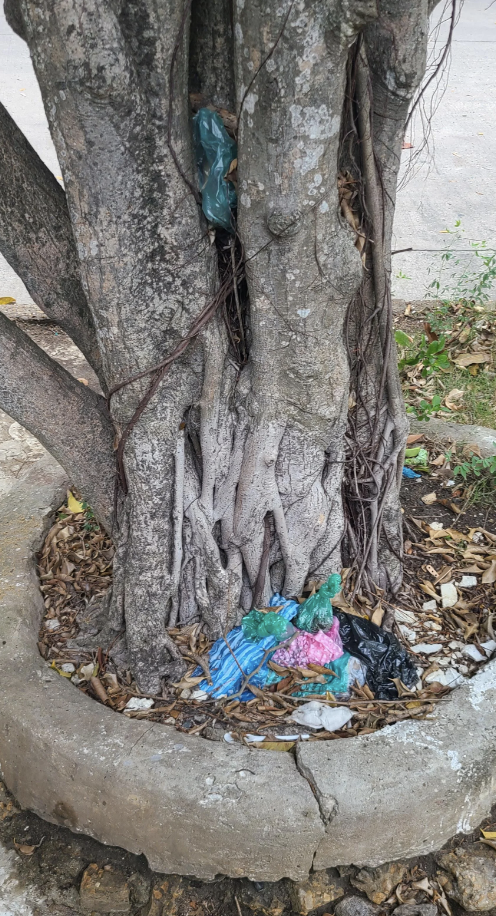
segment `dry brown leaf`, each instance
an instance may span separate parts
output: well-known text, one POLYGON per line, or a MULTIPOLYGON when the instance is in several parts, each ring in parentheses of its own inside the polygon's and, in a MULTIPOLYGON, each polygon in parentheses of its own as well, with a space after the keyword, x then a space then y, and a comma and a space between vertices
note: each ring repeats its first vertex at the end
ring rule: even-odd
POLYGON ((461 389, 454 388, 449 392, 444 401, 446 406, 449 410, 456 411, 462 409, 463 404, 462 403, 464 393, 465 392, 461 389))
POLYGON ((492 560, 488 569, 483 573, 482 578, 482 584, 493 584, 496 580, 496 560, 492 560))
POLYGON ((379 604, 374 610, 370 621, 378 626, 381 626, 385 611, 383 607, 379 604))
POLYGON ((485 363, 490 361, 491 357, 489 353, 479 353, 465 353, 461 354, 454 359, 453 362, 462 368, 466 368, 472 365, 485 363))
POLYGON ((438 467, 442 467, 444 464, 446 459, 444 454, 440 454, 438 457, 431 462, 430 463, 434 466, 438 467))
POLYGON ((32 845, 27 844, 19 843, 14 838, 13 843, 16 850, 20 853, 25 856, 31 856, 41 845, 44 839, 44 836, 38 844, 32 845))
POLYGON ((409 446, 414 444, 415 443, 424 439, 424 435, 422 434, 412 434, 407 437, 406 444, 409 446))

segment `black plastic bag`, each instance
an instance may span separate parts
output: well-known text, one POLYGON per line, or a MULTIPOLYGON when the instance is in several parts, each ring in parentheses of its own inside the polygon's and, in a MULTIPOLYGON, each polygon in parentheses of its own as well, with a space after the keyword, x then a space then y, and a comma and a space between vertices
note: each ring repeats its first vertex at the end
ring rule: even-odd
POLYGON ((334 613, 339 619, 341 637, 344 649, 365 663, 367 670, 366 682, 378 700, 395 699, 399 696, 392 678, 399 678, 408 688, 413 688, 418 680, 418 675, 413 657, 404 649, 396 637, 370 621, 335 609, 334 613))

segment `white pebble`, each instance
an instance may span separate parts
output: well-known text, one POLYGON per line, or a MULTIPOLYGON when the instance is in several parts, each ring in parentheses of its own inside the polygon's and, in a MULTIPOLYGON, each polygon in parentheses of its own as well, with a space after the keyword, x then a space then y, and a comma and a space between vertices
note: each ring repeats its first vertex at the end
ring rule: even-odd
POLYGON ((423 603, 422 608, 425 611, 435 611, 437 608, 437 603, 435 599, 431 600, 423 603))
POLYGON ((443 649, 443 644, 433 644, 421 643, 416 645, 412 646, 412 650, 417 653, 420 653, 428 655, 435 654, 443 649))
POLYGON ((462 651, 462 654, 467 657, 478 663, 486 660, 486 656, 481 653, 476 647, 475 645, 470 644, 466 645, 462 651))
POLYGON ((445 608, 453 607, 457 603, 458 599, 457 591, 453 582, 449 582, 442 585, 441 586, 442 607, 445 608))
POLYGON ((459 587, 464 588, 472 588, 477 586, 477 580, 476 576, 469 576, 465 575, 461 578, 460 582, 456 583, 459 587))

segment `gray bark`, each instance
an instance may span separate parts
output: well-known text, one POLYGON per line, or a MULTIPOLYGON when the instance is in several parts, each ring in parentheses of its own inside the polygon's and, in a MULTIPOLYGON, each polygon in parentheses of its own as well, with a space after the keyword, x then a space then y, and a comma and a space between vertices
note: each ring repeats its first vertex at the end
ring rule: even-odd
POLYGON ((57 322, 74 341, 102 380, 102 363, 93 322, 81 283, 78 258, 75 245, 64 191, 26 139, 4 107, 0 103, 0 174, 3 178, 0 199, 0 249, 11 266, 23 281, 33 299, 49 318, 57 322))
MULTIPOLYGON (((264 0, 238 1, 233 8, 233 46, 227 0, 193 3, 191 59, 188 63, 188 6, 173 0, 20 0, 23 22, 63 173, 82 280, 101 353, 104 381, 109 390, 160 363, 180 343, 214 295, 218 284, 215 255, 190 185, 195 184, 187 88, 204 93, 217 106, 235 103, 239 122, 238 228, 243 242, 249 293, 250 351, 247 365, 237 365, 219 311, 163 376, 146 406, 141 405, 154 375, 126 384, 111 397, 110 410, 117 438, 124 436, 124 471, 115 530, 117 553, 111 625, 118 629, 124 619, 134 672, 141 687, 155 691, 175 654, 166 626, 201 618, 212 635, 224 633, 258 597, 264 602, 275 589, 298 595, 309 577, 322 578, 342 567, 342 545, 357 538, 344 514, 341 490, 349 446, 346 437, 351 364, 347 326, 362 327, 353 315, 358 294, 369 298, 381 345, 370 359, 369 388, 362 390, 368 412, 379 416, 373 447, 379 493, 375 519, 363 512, 358 567, 372 527, 368 584, 381 584, 396 547, 401 548, 398 475, 405 433, 387 309, 390 229, 406 91, 383 111, 381 90, 388 67, 400 87, 410 57, 427 14, 424 0, 381 3, 379 13, 374 0, 264 0), (364 185, 373 233, 382 251, 372 259, 369 244, 365 274, 353 230, 340 214, 337 181, 348 55, 360 32, 365 34, 362 92, 371 84, 373 103, 383 117, 378 127, 364 96, 360 130, 377 149, 387 194, 377 198, 377 164, 364 153, 364 185), (234 59, 235 81, 228 76, 234 59)), ((411 67, 416 74, 422 68, 421 54, 411 67)), ((399 563, 391 578, 393 587, 402 571, 399 563)))
POLYGON ((9 416, 20 423, 48 449, 65 469, 71 481, 83 492, 101 523, 110 531, 112 524, 115 466, 113 455, 113 430, 103 397, 79 382, 61 366, 53 360, 16 325, 0 312, 0 403, 9 416))

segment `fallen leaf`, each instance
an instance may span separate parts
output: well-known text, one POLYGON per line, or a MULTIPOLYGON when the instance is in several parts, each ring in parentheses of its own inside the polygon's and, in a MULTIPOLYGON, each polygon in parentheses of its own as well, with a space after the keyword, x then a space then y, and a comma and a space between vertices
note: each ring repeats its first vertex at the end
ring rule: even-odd
POLYGON ((426 495, 420 498, 425 505, 432 505, 437 501, 437 497, 436 492, 432 492, 426 495))
POLYGON ((462 353, 453 360, 454 363, 462 368, 466 368, 472 365, 484 363, 490 361, 491 357, 489 353, 462 353))
POLYGON ((487 839, 496 840, 496 831, 491 831, 485 830, 481 828, 481 831, 485 839, 487 839))
POLYGON ((14 837, 13 843, 16 850, 23 855, 27 856, 31 856, 41 845, 44 839, 44 836, 37 845, 31 845, 18 843, 16 841, 14 837))
POLYGON ((84 385, 88 387, 89 383, 87 379, 83 377, 81 377, 77 379, 77 380, 84 385))
POLYGON ((265 741, 263 742, 256 742, 250 743, 250 748, 262 750, 267 750, 284 752, 289 751, 293 749, 296 743, 295 741, 287 742, 269 742, 265 741))
POLYGON ((463 399, 464 393, 463 389, 455 389, 457 388, 451 390, 445 398, 445 404, 450 410, 455 411, 462 409, 463 404, 461 403, 463 399))
POLYGON ((405 316, 409 317, 411 314, 411 312, 412 308, 411 303, 408 303, 405 308, 404 313, 405 316))
POLYGON ((412 434, 407 437, 406 443, 408 446, 412 445, 416 442, 420 441, 424 439, 424 435, 422 434, 412 434))
POLYGON ((488 569, 483 573, 482 578, 482 584, 493 584, 496 580, 496 560, 492 560, 488 569))
POLYGON ((16 304, 16 299, 8 296, 6 297, 1 297, 0 300, 0 305, 16 304))
POLYGON ((378 626, 381 626, 385 611, 380 604, 375 609, 373 613, 370 621, 378 626))
POLYGON ((76 514, 84 511, 82 502, 76 499, 73 495, 71 491, 67 491, 67 507, 69 512, 76 514))
POLYGON ((438 457, 431 462, 432 465, 437 467, 441 467, 444 465, 446 458, 445 460, 445 455, 441 454, 438 457))

